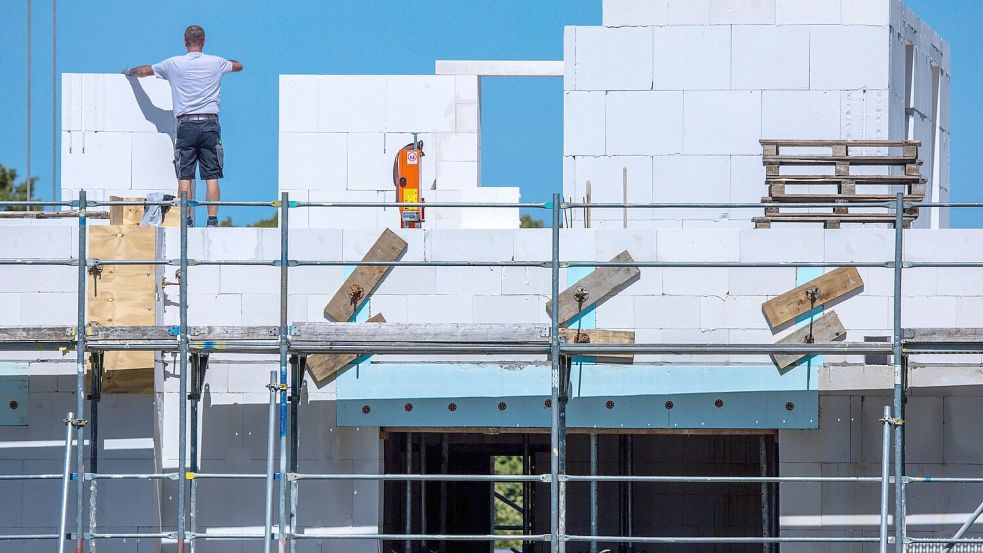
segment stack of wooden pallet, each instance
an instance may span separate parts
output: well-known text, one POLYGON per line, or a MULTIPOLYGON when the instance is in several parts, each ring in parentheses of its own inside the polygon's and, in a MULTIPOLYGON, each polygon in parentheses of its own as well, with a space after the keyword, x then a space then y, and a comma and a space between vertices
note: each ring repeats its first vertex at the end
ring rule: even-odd
MULTIPOLYGON (((825 228, 839 228, 841 223, 894 223, 895 215, 891 209, 868 206, 852 206, 849 204, 894 201, 898 192, 903 192, 906 201, 920 201, 924 199, 925 179, 921 174, 921 162, 918 157, 919 141, 792 140, 761 140, 768 195, 762 198, 763 203, 788 204, 788 207, 767 206, 763 217, 754 217, 755 228, 769 228, 773 222, 822 223, 825 228), (796 207, 804 203, 836 203, 844 206, 825 209, 796 207)), ((918 215, 918 208, 908 208, 903 215, 904 226, 908 227, 918 215)))

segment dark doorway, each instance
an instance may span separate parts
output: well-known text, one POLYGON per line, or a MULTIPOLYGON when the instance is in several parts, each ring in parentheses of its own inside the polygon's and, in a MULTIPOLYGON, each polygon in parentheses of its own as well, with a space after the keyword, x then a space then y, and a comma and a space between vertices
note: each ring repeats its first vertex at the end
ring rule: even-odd
MULTIPOLYGON (((598 536, 749 536, 777 535, 777 487, 769 483, 645 483, 603 482, 597 484, 598 536)), ((548 534, 550 526, 549 484, 545 483, 412 482, 407 505, 407 483, 391 481, 384 483, 384 533, 407 533, 406 512, 410 512, 409 534, 548 534)), ((777 443, 773 434, 597 434, 597 475, 736 476, 777 475, 777 443)), ((385 473, 466 474, 542 474, 550 471, 549 435, 541 433, 488 434, 389 431, 385 433, 385 473)), ((677 553, 777 553, 778 545, 744 544, 642 544, 601 542, 597 549, 621 553, 666 552, 677 553)), ((448 553, 510 551, 522 553, 546 553, 549 543, 499 540, 495 543, 468 541, 415 541, 408 545, 411 552, 439 551, 448 553)), ((570 482, 567 486, 567 535, 590 535, 590 483, 570 482)), ((574 432, 568 436, 567 474, 590 475, 590 435, 574 432)), ((386 541, 383 551, 403 553, 407 547, 405 541, 386 541)), ((589 542, 569 542, 566 550, 571 553, 588 553, 589 542)))

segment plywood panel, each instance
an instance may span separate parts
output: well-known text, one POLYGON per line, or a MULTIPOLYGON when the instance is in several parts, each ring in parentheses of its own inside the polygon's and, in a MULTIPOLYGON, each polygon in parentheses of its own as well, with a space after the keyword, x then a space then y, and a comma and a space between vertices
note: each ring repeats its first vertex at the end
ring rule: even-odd
MULTIPOLYGON (((87 299, 87 320, 90 325, 119 326, 156 324, 157 267, 152 265, 100 265, 101 272, 88 274, 87 299)), ((148 260, 157 258, 158 230, 153 227, 144 227, 128 224, 94 227, 89 228, 89 256, 96 260, 148 260)), ((150 393, 153 389, 154 352, 136 352, 106 352, 104 363, 103 392, 108 393, 150 393)), ((123 212, 117 217, 134 217, 123 212)))

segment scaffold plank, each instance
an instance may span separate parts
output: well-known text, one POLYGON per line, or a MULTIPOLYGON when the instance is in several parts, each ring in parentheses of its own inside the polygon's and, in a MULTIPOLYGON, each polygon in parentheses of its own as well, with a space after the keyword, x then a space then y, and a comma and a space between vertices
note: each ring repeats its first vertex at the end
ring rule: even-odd
MULTIPOLYGON (((362 305, 391 270, 392 266, 358 266, 349 276, 324 309, 324 316, 330 320, 340 322, 347 322, 358 309, 362 305)), ((364 256, 362 261, 398 261, 407 250, 407 242, 386 228, 377 240, 364 256)))
MULTIPOLYGON (((811 325, 805 325, 781 339, 776 343, 785 344, 813 343, 818 344, 828 343, 845 338, 847 333, 838 316, 834 311, 828 311, 814 320, 811 325), (810 334, 812 335, 812 342, 806 341, 810 334)), ((771 354, 772 358, 779 370, 786 369, 800 360, 808 356, 807 354, 771 354)))
POLYGON ((767 301, 762 306, 762 310, 768 322, 769 326, 773 329, 781 327, 809 311, 862 288, 864 284, 859 272, 856 267, 840 267, 806 283, 767 301), (809 299, 806 292, 813 288, 819 289, 814 302, 809 299))
MULTIPOLYGON (((641 270, 637 267, 601 267, 596 269, 570 286, 559 295, 559 325, 566 324, 583 310, 601 303, 607 298, 640 278, 641 270), (576 297, 581 288, 586 289, 588 296, 581 302, 576 297)), ((629 264, 635 261, 626 249, 609 261, 629 264)), ((552 301, 547 301, 546 306, 547 313, 551 313, 552 301)))

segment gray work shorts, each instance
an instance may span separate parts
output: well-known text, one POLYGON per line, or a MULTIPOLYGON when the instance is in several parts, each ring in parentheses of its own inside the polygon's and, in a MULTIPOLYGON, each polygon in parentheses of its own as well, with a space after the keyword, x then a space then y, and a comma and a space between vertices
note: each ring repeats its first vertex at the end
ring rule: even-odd
POLYGON ((181 180, 195 180, 195 167, 199 166, 199 175, 202 180, 218 179, 223 177, 223 162, 224 154, 221 139, 221 128, 217 119, 204 120, 178 121, 174 154, 174 162, 177 178, 181 180))

